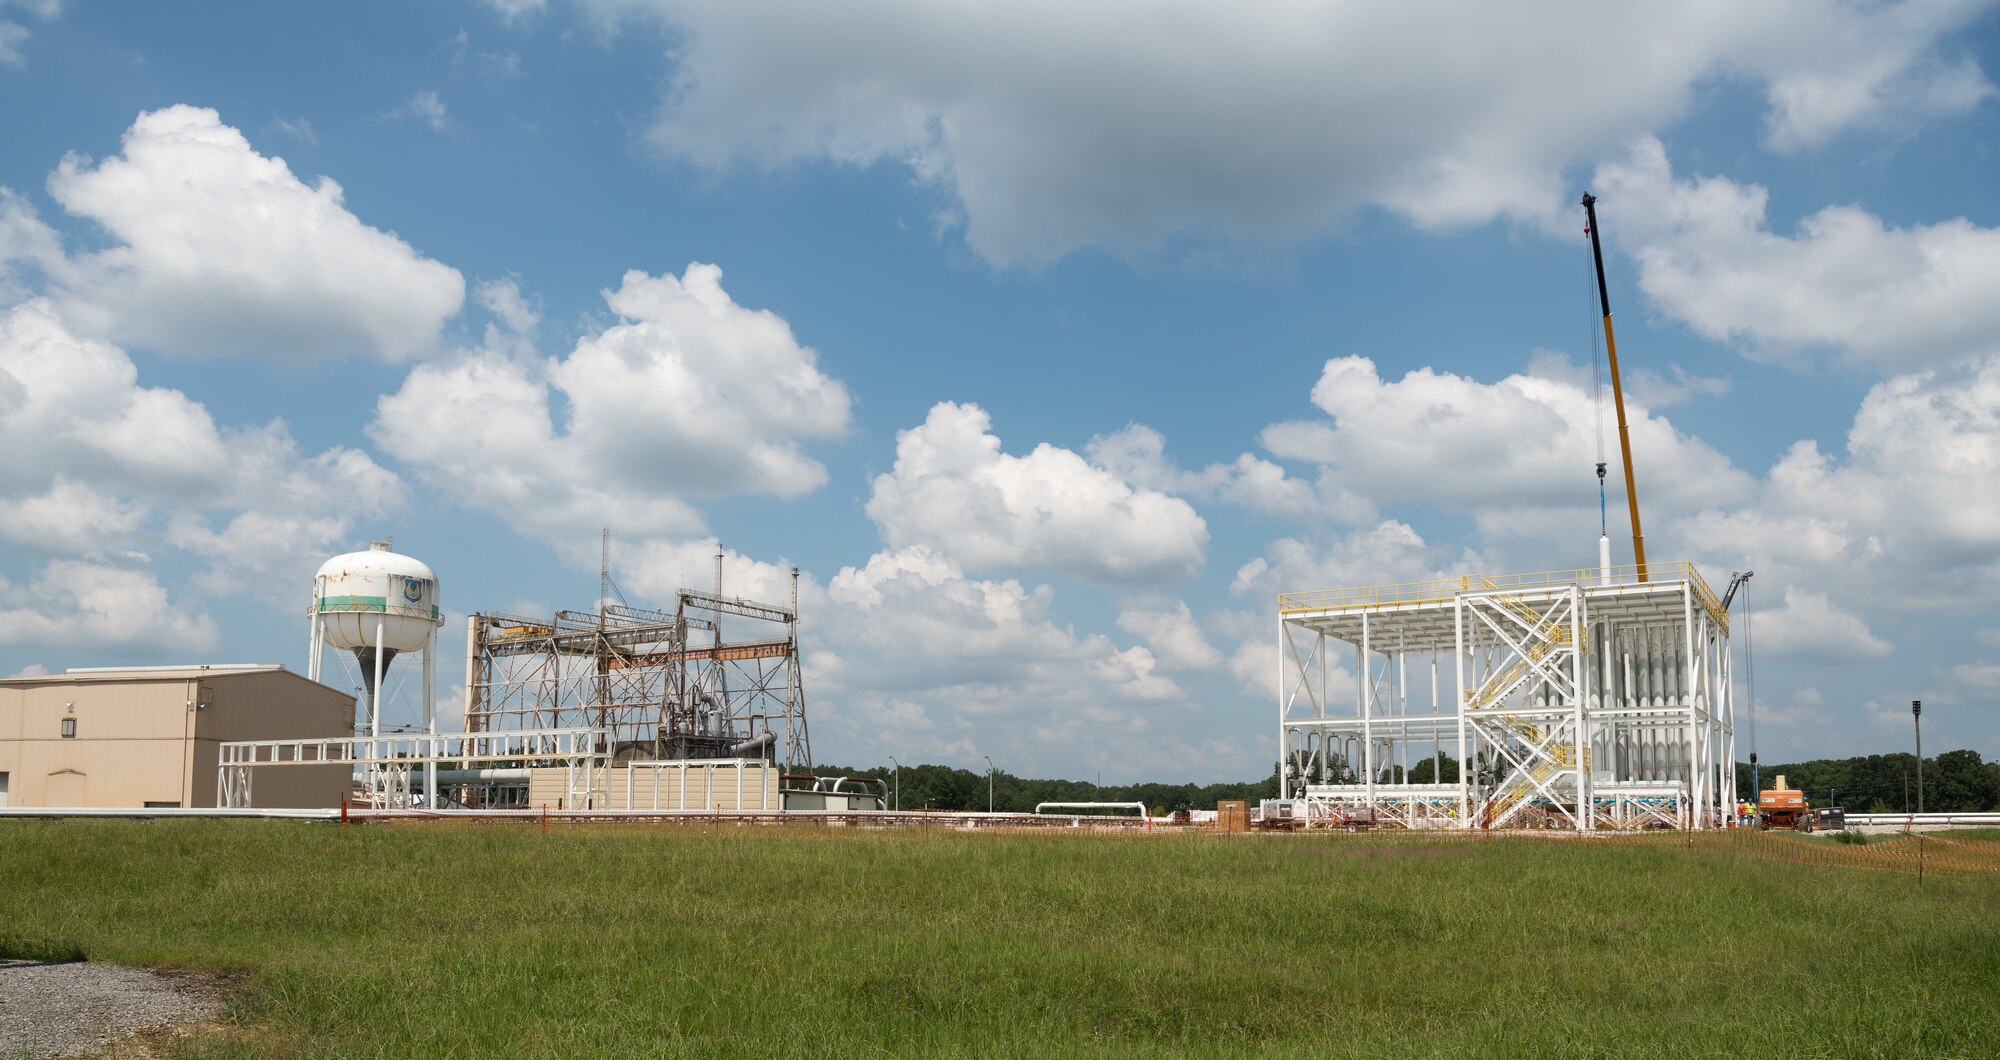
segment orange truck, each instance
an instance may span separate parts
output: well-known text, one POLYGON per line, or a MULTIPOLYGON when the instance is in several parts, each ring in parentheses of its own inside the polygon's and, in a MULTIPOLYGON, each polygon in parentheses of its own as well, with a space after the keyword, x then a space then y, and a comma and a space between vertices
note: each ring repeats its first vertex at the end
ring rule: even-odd
POLYGON ((1759 793, 1757 807, 1762 826, 1767 829, 1782 828, 1800 829, 1805 827, 1808 807, 1803 791, 1788 787, 1785 775, 1777 775, 1773 788, 1759 793))

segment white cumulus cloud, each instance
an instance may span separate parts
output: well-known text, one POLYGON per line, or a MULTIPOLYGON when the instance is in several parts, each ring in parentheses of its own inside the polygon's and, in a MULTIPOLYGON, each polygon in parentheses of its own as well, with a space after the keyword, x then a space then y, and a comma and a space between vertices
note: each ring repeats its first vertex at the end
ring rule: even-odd
POLYGON ((1119 628, 1139 638, 1146 644, 1163 667, 1180 671, 1199 671, 1213 668, 1222 661, 1222 655, 1209 641, 1185 601, 1177 600, 1167 607, 1135 608, 1122 611, 1117 618, 1119 628))
POLYGON ((1325 232, 1356 207, 1381 205, 1429 228, 1514 216, 1544 220, 1565 207, 1564 168, 1596 160, 1599 148, 1666 127, 1691 112, 1703 86, 1727 79, 1764 93, 1768 106, 1767 142, 1786 151, 1822 143, 1844 131, 1964 112, 1992 94, 1992 85, 1949 38, 1981 13, 1974 0, 1874 4, 1794 2, 1597 5, 1587 16, 1549 1, 1471 6, 1444 3, 1219 5, 1195 0, 1089 2, 1013 0, 942 6, 922 0, 717 5, 675 0, 589 0, 602 25, 650 17, 669 32, 671 74, 652 140, 668 153, 706 167, 897 163, 948 193, 976 252, 999 265, 1045 261, 1087 246, 1142 250, 1181 236, 1288 241, 1325 232))
POLYGON ((292 359, 358 354, 401 360, 433 348, 443 322, 458 312, 465 284, 456 270, 424 257, 396 235, 368 226, 345 208, 341 186, 328 177, 307 185, 280 158, 261 155, 213 110, 179 105, 142 113, 124 135, 121 154, 97 161, 71 154, 48 179, 48 192, 67 212, 102 226, 113 244, 60 264, 48 292, 71 326, 93 337, 190 356, 247 355, 292 359))
POLYGON ((54 560, 38 569, 26 587, 13 587, 0 578, 0 644, 72 645, 83 641, 109 647, 142 648, 193 656, 211 651, 221 642, 217 625, 207 614, 172 600, 150 571, 85 560, 54 560))
POLYGON ((1655 305, 1708 339, 1741 345, 1754 355, 1770 357, 1826 351, 1885 372, 1934 366, 1995 351, 2000 325, 2000 229, 1980 226, 1964 218, 1898 227, 1854 205, 1830 205, 1804 218, 1793 233, 1774 232, 1768 224, 1768 190, 1719 176, 1677 179, 1659 140, 1643 139, 1626 160, 1598 168, 1596 190, 1619 205, 1619 222, 1606 228, 1639 262, 1641 287, 1655 305))
MULTIPOLYGON (((1484 515, 1483 525, 1494 534, 1538 532, 1547 528, 1527 518, 1529 509, 1558 513, 1561 520, 1581 526, 1580 507, 1595 508, 1592 469, 1599 441, 1597 409, 1586 378, 1561 358, 1543 357, 1529 370, 1491 383, 1426 367, 1408 372, 1399 380, 1383 380, 1371 359, 1345 356, 1327 361, 1311 398, 1331 419, 1280 422, 1264 429, 1261 443, 1277 457, 1323 464, 1327 487, 1366 497, 1377 504, 1422 503, 1448 512, 1484 515)), ((1710 445, 1677 430, 1666 418, 1628 399, 1631 438, 1638 462, 1639 495, 1649 511, 1687 511, 1748 495, 1752 481, 1710 445)), ((1623 499, 1622 479, 1614 469, 1609 483, 1613 505, 1623 499)), ((1616 435, 1607 413, 1604 427, 1614 447, 1616 435)))
POLYGON ((1715 557, 1717 566, 1745 564, 1776 583, 1820 586, 1842 599, 1854 593, 1898 609, 1932 607, 1962 611, 2000 594, 2000 496, 1980 485, 2000 480, 2000 359, 1988 359, 1976 365, 1896 376, 1869 389, 1841 446, 1827 449, 1810 439, 1792 445, 1743 504, 1705 510, 1665 523, 1663 533, 1698 557, 1715 557))
POLYGON ((1860 617, 1831 603, 1826 594, 1787 586, 1784 592, 1783 606, 1773 610, 1760 611, 1755 617, 1755 647, 1760 652, 1825 660, 1885 656, 1893 650, 1891 645, 1874 634, 1860 617))
POLYGON ((498 513, 531 535, 559 541, 601 524, 635 537, 687 538, 705 531, 704 519, 684 497, 753 494, 793 497, 816 488, 826 480, 825 467, 806 454, 801 440, 836 438, 848 428, 851 400, 844 385, 819 369, 816 352, 798 341, 782 317, 736 304, 722 287, 719 267, 696 263, 679 276, 627 272, 619 288, 604 294, 619 323, 581 339, 566 357, 537 361, 520 353, 537 316, 510 282, 486 286, 479 295, 502 326, 483 349, 414 369, 397 392, 381 398, 369 433, 384 449, 443 492, 468 505, 498 513))
POLYGON ((1187 502, 1152 489, 1139 488, 1068 449, 1043 443, 1022 457, 1005 453, 988 414, 976 405, 942 402, 931 409, 924 423, 899 433, 894 469, 875 478, 866 509, 892 548, 925 544, 974 570, 1010 573, 1053 569, 1098 584, 1139 584, 1187 577, 1201 568, 1208 540, 1207 525, 1187 502))
POLYGON ((401 502, 401 482, 360 451, 337 446, 316 454, 303 454, 281 420, 244 428, 219 427, 205 407, 178 391, 139 385, 134 363, 120 348, 69 333, 48 301, 37 299, 0 311, 0 449, 10 456, 0 463, 0 537, 26 551, 79 556, 123 550, 162 539, 214 561, 220 584, 233 592, 290 590, 312 555, 346 539, 355 521, 383 513, 401 502))
MULTIPOLYGON (((977 761, 976 754, 1039 761, 1042 767, 1075 770, 1091 765, 1126 775, 1133 767, 1130 754, 1160 750, 1153 719, 1162 711, 1185 713, 1194 708, 1185 689, 1162 673, 1162 663, 1147 646, 1121 647, 1102 634, 1079 634, 1051 616, 1056 593, 1049 585, 1027 586, 1014 579, 976 579, 936 550, 920 545, 876 553, 862 566, 842 568, 826 585, 824 604, 815 604, 806 625, 810 642, 821 647, 806 658, 817 709, 848 745, 875 754, 931 755, 977 761)), ((1191 755, 1175 767, 1188 770, 1196 761, 1191 755)))
POLYGON ((1125 479, 1133 485, 1209 502, 1221 502, 1271 516, 1303 520, 1325 517, 1357 522, 1375 515, 1371 500, 1342 490, 1324 473, 1316 483, 1293 477, 1282 466, 1247 452, 1228 463, 1213 463, 1198 471, 1183 468, 1165 453, 1165 439, 1157 430, 1142 424, 1132 424, 1117 432, 1092 439, 1085 449, 1091 462, 1125 479))

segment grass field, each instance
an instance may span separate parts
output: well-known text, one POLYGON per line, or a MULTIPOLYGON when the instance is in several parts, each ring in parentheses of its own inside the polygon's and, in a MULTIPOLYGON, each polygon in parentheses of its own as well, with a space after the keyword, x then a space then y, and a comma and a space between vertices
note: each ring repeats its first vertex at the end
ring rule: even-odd
POLYGON ((852 1058, 897 1054, 956 1056, 1995 1056, 2000 1036, 2000 878, 1930 878, 1759 862, 1661 845, 1326 836, 1019 836, 623 827, 337 827, 272 821, 20 821, 0 822, 0 951, 84 952, 93 959, 245 973, 227 1030, 180 1043, 193 1055, 502 1057, 744 1055, 852 1058))

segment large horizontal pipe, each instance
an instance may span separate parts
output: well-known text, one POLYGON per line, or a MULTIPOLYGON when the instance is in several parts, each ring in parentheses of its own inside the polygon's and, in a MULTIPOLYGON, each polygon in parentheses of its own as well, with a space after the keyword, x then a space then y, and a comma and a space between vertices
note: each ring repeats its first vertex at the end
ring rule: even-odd
POLYGON ((461 769, 441 770, 437 771, 437 782, 441 785, 467 785, 513 783, 528 783, 531 778, 531 770, 526 768, 494 768, 490 769, 461 769))
POLYGON ((1038 803, 1035 812, 1040 812, 1049 809, 1145 809, 1147 804, 1140 802, 1083 801, 1072 802, 1051 801, 1038 803))

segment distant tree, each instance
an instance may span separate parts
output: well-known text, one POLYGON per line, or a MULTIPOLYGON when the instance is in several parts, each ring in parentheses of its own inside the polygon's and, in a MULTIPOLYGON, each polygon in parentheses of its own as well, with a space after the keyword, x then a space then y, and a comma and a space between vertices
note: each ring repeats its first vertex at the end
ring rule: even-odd
POLYGON ((1441 753, 1423 759, 1410 768, 1409 784, 1456 783, 1459 778, 1459 764, 1456 758, 1441 753))

